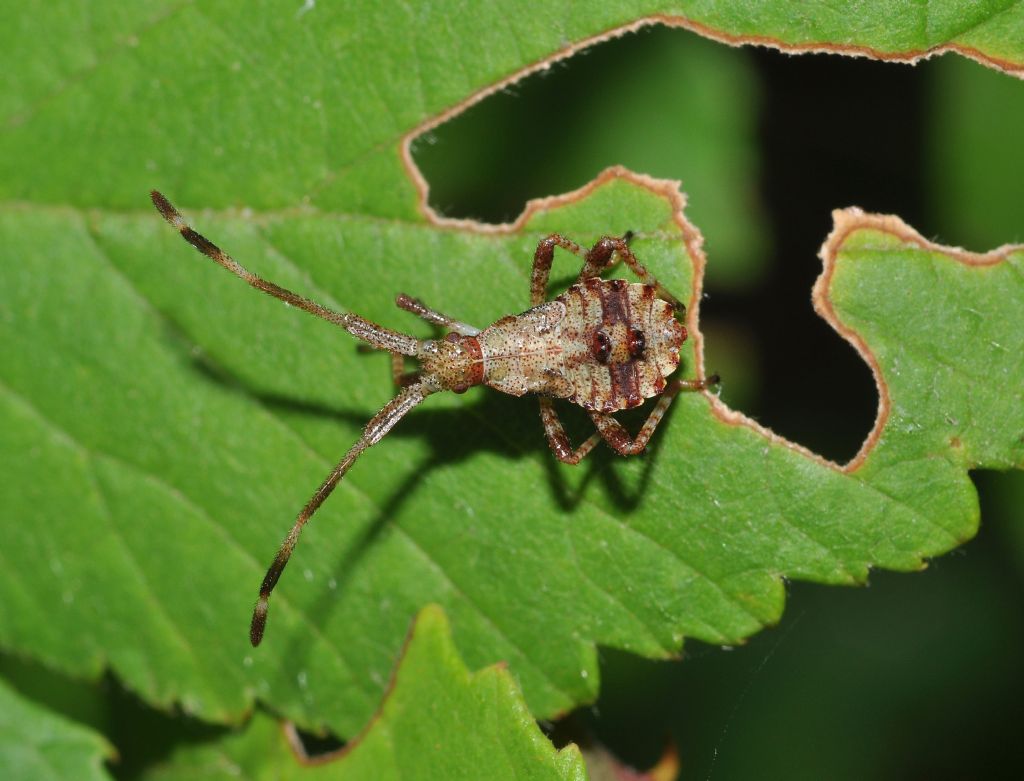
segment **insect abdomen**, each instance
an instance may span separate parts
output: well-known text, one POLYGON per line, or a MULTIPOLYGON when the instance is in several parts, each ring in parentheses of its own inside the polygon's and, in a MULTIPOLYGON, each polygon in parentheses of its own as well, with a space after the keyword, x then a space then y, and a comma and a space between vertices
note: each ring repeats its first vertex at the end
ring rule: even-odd
POLYGON ((562 328, 564 373, 574 388, 570 400, 588 409, 611 412, 640 405, 645 399, 660 394, 666 386, 665 377, 675 371, 679 362, 679 350, 686 337, 686 329, 676 319, 672 305, 656 296, 652 286, 617 280, 606 281, 592 278, 570 288, 557 299, 565 302, 566 314, 562 328))

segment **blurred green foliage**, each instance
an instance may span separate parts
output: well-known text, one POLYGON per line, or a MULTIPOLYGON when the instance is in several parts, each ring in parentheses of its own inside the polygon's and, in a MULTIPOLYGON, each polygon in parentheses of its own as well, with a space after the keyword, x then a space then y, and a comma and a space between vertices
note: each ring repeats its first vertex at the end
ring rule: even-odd
POLYGON ((1000 244, 1024 242, 1024 98, 1020 81, 957 57, 944 57, 925 66, 930 73, 928 96, 931 115, 927 124, 925 143, 928 204, 939 232, 936 240, 982 252, 1000 244))

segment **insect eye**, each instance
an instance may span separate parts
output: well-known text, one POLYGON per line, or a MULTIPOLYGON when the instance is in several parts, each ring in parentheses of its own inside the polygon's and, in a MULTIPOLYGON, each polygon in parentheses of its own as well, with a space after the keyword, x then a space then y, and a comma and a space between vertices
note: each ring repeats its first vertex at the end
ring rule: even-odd
POLYGON ((630 330, 628 340, 628 352, 633 359, 642 359, 646 344, 645 336, 642 330, 634 328, 630 330))
POLYGON ((593 355, 598 362, 602 364, 607 364, 609 360, 611 352, 611 343, 610 339, 606 333, 602 331, 596 331, 592 338, 591 350, 593 355))

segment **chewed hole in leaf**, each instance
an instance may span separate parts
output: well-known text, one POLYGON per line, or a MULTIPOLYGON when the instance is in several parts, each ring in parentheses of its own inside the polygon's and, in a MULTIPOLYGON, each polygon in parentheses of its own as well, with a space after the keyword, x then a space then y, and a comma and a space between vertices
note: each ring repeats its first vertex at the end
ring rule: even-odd
MULTIPOLYGON (((809 291, 821 267, 816 254, 835 205, 856 204, 873 211, 903 214, 924 227, 920 149, 923 143, 922 109, 930 64, 911 69, 874 62, 825 56, 792 57, 771 50, 729 49, 682 30, 655 26, 595 45, 482 100, 413 141, 413 158, 429 183, 429 205, 438 215, 500 223, 514 219, 530 199, 577 188, 608 165, 619 164, 651 175, 680 180, 688 199, 686 216, 703 231, 708 259, 702 312, 707 369, 723 374, 722 399, 779 434, 837 462, 853 459, 870 431, 878 409, 878 395, 870 371, 856 351, 812 310, 809 291), (895 130, 848 111, 850 99, 871 102, 900 120, 895 130)), ((609 233, 629 227, 609 225, 609 233)))
POLYGON ((335 735, 329 732, 313 732, 295 727, 289 733, 293 742, 293 747, 304 759, 314 762, 324 759, 340 751, 347 744, 335 735))

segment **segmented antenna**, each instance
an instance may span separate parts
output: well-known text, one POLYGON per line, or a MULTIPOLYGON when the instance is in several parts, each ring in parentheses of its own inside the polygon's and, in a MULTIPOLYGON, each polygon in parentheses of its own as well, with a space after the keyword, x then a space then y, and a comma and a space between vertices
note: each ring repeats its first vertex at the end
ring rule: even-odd
MULTIPOLYGON (((406 387, 370 420, 359 439, 336 466, 301 510, 262 581, 250 628, 250 640, 253 646, 259 646, 265 630, 269 598, 290 558, 305 525, 330 494, 361 453, 379 440, 411 409, 431 393, 421 382, 406 387)), ((376 348, 398 355, 416 355, 420 344, 415 338, 383 327, 350 313, 338 313, 281 287, 250 272, 212 242, 191 228, 178 211, 160 192, 151 191, 152 202, 165 220, 199 251, 255 288, 339 326, 376 348)))

